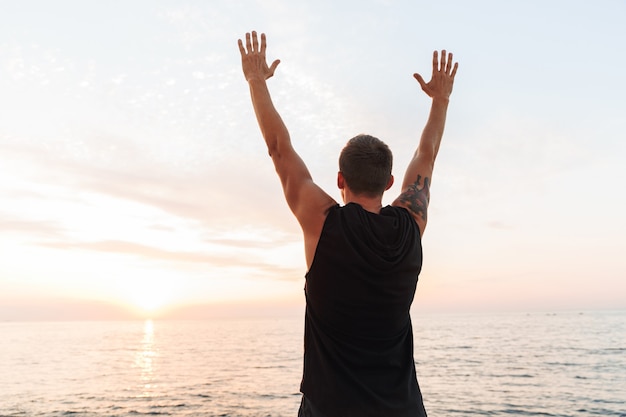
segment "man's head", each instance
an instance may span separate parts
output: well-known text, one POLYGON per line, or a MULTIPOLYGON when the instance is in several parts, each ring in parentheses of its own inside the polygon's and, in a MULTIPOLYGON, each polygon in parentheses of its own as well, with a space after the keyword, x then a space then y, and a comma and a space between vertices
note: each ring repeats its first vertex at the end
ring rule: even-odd
POLYGON ((345 181, 345 185, 355 194, 371 197, 381 196, 385 190, 391 186, 392 180, 391 172, 393 159, 391 151, 385 143, 373 136, 361 134, 349 140, 341 152, 339 159, 339 167, 340 173, 345 181))

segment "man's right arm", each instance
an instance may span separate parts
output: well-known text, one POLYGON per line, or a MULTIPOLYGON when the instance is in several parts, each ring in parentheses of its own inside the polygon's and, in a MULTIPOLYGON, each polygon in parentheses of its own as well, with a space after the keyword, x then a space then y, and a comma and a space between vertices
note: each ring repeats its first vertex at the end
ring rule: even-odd
POLYGON ((440 145, 444 130, 449 99, 451 93, 458 64, 452 64, 453 55, 443 50, 439 61, 437 50, 433 54, 433 72, 430 80, 427 84, 419 74, 413 74, 420 84, 424 92, 432 98, 432 103, 428 120, 423 131, 418 147, 408 167, 404 177, 401 194, 391 205, 405 207, 412 214, 420 229, 420 233, 423 235, 427 220, 427 213, 430 197, 430 187, 434 164, 440 145))
POLYGON ((242 59, 242 64, 244 75, 249 85, 252 102, 259 126, 278 175, 288 204, 301 226, 304 236, 307 265, 311 265, 327 212, 336 202, 318 186, 313 181, 308 169, 303 161, 293 148, 288 131, 282 119, 273 104, 266 80, 273 76, 274 72, 280 61, 274 61, 271 66, 267 65, 265 53, 266 49, 266 37, 262 33, 260 45, 256 32, 246 33, 246 44, 239 40, 239 47, 242 59))

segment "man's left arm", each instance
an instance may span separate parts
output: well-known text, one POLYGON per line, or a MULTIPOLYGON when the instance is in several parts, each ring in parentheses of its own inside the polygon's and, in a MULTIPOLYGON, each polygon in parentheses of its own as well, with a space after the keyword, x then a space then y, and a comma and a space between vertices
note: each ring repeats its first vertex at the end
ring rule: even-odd
POLYGON ((430 199, 430 186, 435 162, 441 142, 444 130, 448 105, 459 63, 453 63, 453 55, 443 50, 440 59, 436 50, 433 54, 431 79, 427 84, 420 74, 414 74, 422 89, 432 100, 431 108, 427 122, 424 128, 416 151, 407 168, 402 185, 402 192, 391 205, 404 207, 411 213, 419 227, 422 236, 427 223, 427 212, 430 199))

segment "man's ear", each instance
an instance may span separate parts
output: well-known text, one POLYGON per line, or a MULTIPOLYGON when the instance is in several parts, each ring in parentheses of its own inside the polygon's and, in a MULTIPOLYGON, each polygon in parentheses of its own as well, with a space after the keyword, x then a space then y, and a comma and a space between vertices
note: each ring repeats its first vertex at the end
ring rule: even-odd
POLYGON ((342 173, 342 172, 339 171, 337 175, 337 185, 339 189, 343 190, 345 187, 345 179, 342 173))
POLYGON ((394 177, 395 176, 391 175, 387 185, 385 189, 385 191, 389 190, 392 186, 394 182, 394 177))

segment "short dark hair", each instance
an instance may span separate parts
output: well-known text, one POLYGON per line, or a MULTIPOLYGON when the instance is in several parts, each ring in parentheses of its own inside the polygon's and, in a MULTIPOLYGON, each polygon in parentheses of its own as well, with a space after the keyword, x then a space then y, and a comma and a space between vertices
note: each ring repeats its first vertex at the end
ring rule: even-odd
POLYGON ((343 176, 348 187, 356 194, 362 194, 373 197, 383 194, 391 177, 393 159, 391 151, 387 145, 379 139, 369 135, 361 134, 349 140, 341 152, 339 159, 339 169, 343 176))

